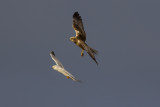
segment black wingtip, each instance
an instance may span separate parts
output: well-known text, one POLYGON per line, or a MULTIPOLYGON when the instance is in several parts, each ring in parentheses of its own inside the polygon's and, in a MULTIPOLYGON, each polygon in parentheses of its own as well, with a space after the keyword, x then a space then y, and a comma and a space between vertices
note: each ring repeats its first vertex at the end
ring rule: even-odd
POLYGON ((49 52, 55 56, 55 53, 53 51, 49 52))
POLYGON ((81 17, 77 11, 73 14, 73 18, 76 18, 81 20, 81 17))
POLYGON ((75 16, 79 16, 79 13, 77 11, 73 14, 73 18, 75 16))

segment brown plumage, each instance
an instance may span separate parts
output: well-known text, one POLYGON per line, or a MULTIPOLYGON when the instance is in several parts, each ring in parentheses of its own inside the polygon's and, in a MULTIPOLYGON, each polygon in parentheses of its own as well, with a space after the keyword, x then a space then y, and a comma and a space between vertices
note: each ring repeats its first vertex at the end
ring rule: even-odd
POLYGON ((73 19, 72 26, 74 29, 76 33, 76 36, 72 37, 70 37, 70 40, 73 42, 82 49, 81 54, 82 57, 84 54, 84 50, 86 50, 86 51, 90 56, 96 63, 98 66, 98 62, 96 60, 95 56, 93 56, 99 52, 90 47, 85 43, 86 39, 86 35, 83 25, 82 19, 78 12, 75 12, 73 15, 73 19))

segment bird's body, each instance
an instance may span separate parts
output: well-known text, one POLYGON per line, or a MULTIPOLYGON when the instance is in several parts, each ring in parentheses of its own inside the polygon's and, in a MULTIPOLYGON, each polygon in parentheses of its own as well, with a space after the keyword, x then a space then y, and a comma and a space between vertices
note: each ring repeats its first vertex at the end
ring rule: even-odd
POLYGON ((79 39, 75 38, 76 40, 75 44, 81 48, 83 50, 85 50, 82 44, 82 43, 86 45, 87 45, 85 42, 79 39))
POLYGON ((99 52, 90 47, 85 43, 86 39, 86 34, 84 30, 83 23, 81 17, 78 12, 75 12, 73 15, 73 21, 72 26, 74 29, 76 33, 76 36, 72 37, 70 37, 70 40, 73 42, 82 49, 81 54, 82 57, 84 54, 84 50, 88 53, 93 60, 98 64, 98 62, 96 60, 94 55, 98 53, 99 52))
POLYGON ((80 81, 78 80, 71 74, 63 68, 57 65, 55 65, 51 67, 53 68, 53 69, 59 72, 65 76, 67 77, 65 78, 70 78, 74 81, 80 81))
POLYGON ((66 76, 68 76, 65 69, 57 65, 52 66, 53 69, 65 75, 66 76))
POLYGON ((52 70, 53 69, 59 72, 68 78, 70 78, 74 81, 78 82, 82 82, 81 81, 77 79, 71 74, 66 70, 64 68, 60 61, 56 58, 54 53, 53 50, 50 54, 51 58, 55 61, 56 65, 52 66, 52 70))

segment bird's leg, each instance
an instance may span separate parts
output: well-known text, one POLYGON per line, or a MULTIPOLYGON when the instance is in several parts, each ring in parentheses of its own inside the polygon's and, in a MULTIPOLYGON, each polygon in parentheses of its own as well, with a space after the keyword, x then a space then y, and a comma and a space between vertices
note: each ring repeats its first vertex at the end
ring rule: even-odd
POLYGON ((84 50, 82 48, 81 55, 82 57, 84 54, 84 50))
POLYGON ((67 76, 65 77, 68 79, 71 77, 67 76))

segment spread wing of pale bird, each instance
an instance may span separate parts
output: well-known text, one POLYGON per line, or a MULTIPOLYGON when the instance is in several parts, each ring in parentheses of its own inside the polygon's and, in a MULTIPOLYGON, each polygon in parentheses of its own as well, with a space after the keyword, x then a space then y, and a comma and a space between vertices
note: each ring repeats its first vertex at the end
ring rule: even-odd
POLYGON ((52 51, 50 54, 51 58, 55 61, 56 65, 61 66, 59 67, 64 68, 60 61, 55 57, 55 53, 52 51))
POLYGON ((96 61, 95 54, 96 54, 99 52, 94 49, 90 47, 85 43, 86 39, 86 35, 83 25, 82 19, 78 12, 75 12, 73 15, 72 27, 73 27, 76 33, 76 36, 70 37, 70 40, 73 42, 82 49, 81 54, 82 57, 84 54, 84 50, 86 50, 86 51, 89 55, 96 63, 98 66, 98 62, 96 61))
POLYGON ((78 82, 82 82, 81 81, 77 79, 71 74, 66 70, 64 68, 60 61, 56 58, 54 52, 53 51, 51 52, 50 53, 51 58, 55 61, 56 65, 52 66, 53 69, 59 72, 68 78, 70 78, 74 81, 78 82))

